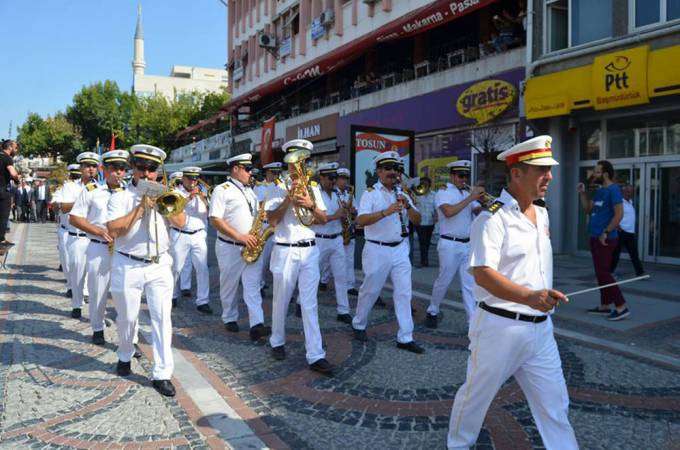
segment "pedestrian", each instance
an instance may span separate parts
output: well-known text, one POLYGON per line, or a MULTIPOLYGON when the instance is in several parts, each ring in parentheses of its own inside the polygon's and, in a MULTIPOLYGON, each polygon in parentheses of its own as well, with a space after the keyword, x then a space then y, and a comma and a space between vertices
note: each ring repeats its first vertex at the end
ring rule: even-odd
POLYGON ((15 201, 18 206, 20 212, 20 216, 19 220, 22 222, 30 222, 30 211, 32 191, 26 179, 22 178, 18 187, 15 193, 15 201))
POLYGON ((618 264, 622 247, 625 246, 635 270, 636 276, 640 276, 645 274, 638 252, 636 229, 636 211, 633 203, 634 187, 628 184, 622 187, 623 205, 623 217, 618 228, 619 240, 613 254, 611 272, 615 272, 618 264))
POLYGON ((28 180, 31 192, 29 198, 29 222, 33 222, 33 223, 37 222, 37 192, 36 187, 32 178, 28 180))
MULTIPOLYGON (((618 184, 614 183, 614 170, 612 164, 606 160, 600 160, 596 165, 593 172, 593 182, 600 185, 591 199, 588 194, 583 183, 578 183, 577 188, 581 204, 585 212, 589 217, 588 225, 590 250, 598 283, 601 286, 616 282, 611 272, 614 252, 618 244, 619 237, 617 228, 623 216, 623 206, 621 190, 618 184)), ((617 321, 628 317, 630 313, 622 293, 618 286, 612 286, 600 290, 600 305, 588 310, 592 314, 606 315, 608 320, 617 321), (613 302, 615 309, 610 309, 613 302)))
POLYGON ((420 224, 415 227, 418 236, 420 253, 420 266, 425 267, 429 267, 429 250, 437 214, 435 206, 435 194, 431 189, 431 181, 429 177, 424 177, 419 180, 425 192, 421 195, 416 194, 415 205, 421 216, 420 224))
POLYGON ((559 164, 553 158, 550 149, 552 139, 548 136, 540 136, 518 144, 498 155, 498 159, 506 163, 510 182, 498 199, 477 217, 471 226, 470 245, 470 266, 476 282, 475 297, 479 304, 469 328, 470 350, 465 383, 458 389, 451 412, 447 443, 448 449, 468 449, 475 444, 489 407, 500 388, 513 375, 524 393, 545 448, 565 450, 577 449, 578 445, 568 418, 569 399, 550 314, 560 301, 566 301, 564 294, 552 289, 553 267, 548 214, 545 208, 532 204, 534 200, 544 197, 552 177, 551 166, 559 164))
POLYGON ((35 198, 37 214, 37 218, 41 223, 45 223, 47 221, 48 211, 48 205, 51 200, 50 192, 47 186, 43 180, 37 180, 35 190, 35 198))
POLYGON ((9 215, 13 200, 10 191, 10 180, 19 181, 19 175, 15 168, 13 158, 18 153, 18 144, 12 140, 5 140, 0 143, 0 248, 15 245, 11 242, 6 240, 6 234, 8 226, 9 215))

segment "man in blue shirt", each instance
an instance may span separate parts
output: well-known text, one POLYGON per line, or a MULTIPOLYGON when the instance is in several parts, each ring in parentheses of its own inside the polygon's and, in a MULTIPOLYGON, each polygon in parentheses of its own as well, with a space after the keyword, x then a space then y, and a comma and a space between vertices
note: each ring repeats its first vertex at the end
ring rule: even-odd
MULTIPOLYGON (((582 182, 577 187, 584 212, 589 215, 588 229, 590 238, 590 249, 599 286, 616 282, 611 272, 613 254, 617 246, 619 237, 617 229, 623 216, 622 196, 620 188, 613 180, 614 176, 614 170, 612 165, 609 161, 603 160, 597 163, 593 173, 593 183, 601 185, 590 200, 582 182)), ((589 313, 607 315, 608 320, 622 320, 630 315, 624 298, 618 285, 600 290, 601 304, 597 307, 588 310, 589 313), (611 310, 611 303, 615 304, 615 309, 611 310)))

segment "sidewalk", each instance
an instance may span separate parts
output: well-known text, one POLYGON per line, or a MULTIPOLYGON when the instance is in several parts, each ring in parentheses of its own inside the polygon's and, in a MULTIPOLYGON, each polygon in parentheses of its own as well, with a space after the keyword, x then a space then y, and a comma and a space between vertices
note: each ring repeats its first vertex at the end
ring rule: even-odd
MULTIPOLYGON (((306 369, 301 321, 289 310, 287 360, 277 362, 270 357, 268 345, 251 343, 248 336, 245 306, 241 305, 241 333, 226 333, 218 316, 200 315, 190 301, 184 301, 173 313, 176 399, 161 398, 149 385, 150 348, 142 344, 145 356, 132 364, 136 375, 127 380, 115 376, 115 325, 106 329, 106 348, 91 345, 87 307, 82 321, 69 318, 70 302, 63 295, 62 273, 57 272, 56 235, 53 224, 25 226, 15 225, 15 243, 8 264, 10 272, 0 272, 0 449, 51 448, 160 448, 429 449, 444 449, 452 398, 464 380, 467 355, 466 323, 463 311, 445 304, 443 324, 436 331, 421 327, 426 301, 416 296, 416 339, 427 351, 419 356, 395 349, 396 326, 388 289, 383 293, 389 307, 372 311, 367 345, 352 340, 349 326, 335 321, 335 300, 328 292, 320 295, 319 317, 329 359, 338 369, 334 378, 326 378, 306 369)), ((672 449, 680 446, 680 369, 657 361, 558 335, 558 343, 570 395, 570 418, 582 449, 672 449)), ((541 449, 542 443, 523 396, 514 380, 508 381, 492 403, 475 449, 541 449)), ((219 313, 217 272, 211 243, 211 306, 219 313)), ((271 288, 265 299, 265 318, 268 323, 271 313, 271 288)), ((142 337, 148 336, 148 312, 142 312, 142 337)), ((414 274, 419 284, 427 271, 414 274)))

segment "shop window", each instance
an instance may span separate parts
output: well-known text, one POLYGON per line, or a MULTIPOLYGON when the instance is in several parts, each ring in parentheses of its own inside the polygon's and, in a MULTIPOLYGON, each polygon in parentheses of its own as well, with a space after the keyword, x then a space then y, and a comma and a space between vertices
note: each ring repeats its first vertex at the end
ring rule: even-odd
POLYGON ((610 129, 607 133, 607 159, 619 158, 634 157, 635 155, 635 129, 610 129))
POLYGON ((680 119, 674 123, 670 124, 667 129, 668 143, 668 154, 680 154, 680 119))
POLYGON ((550 52, 595 41, 612 36, 612 0, 545 0, 545 6, 546 40, 545 51, 550 52))
POLYGON ((599 159, 600 151, 600 141, 601 137, 600 122, 588 122, 580 124, 580 160, 595 160, 599 159))
POLYGON ((546 0, 546 13, 547 45, 546 50, 550 52, 562 49, 568 47, 568 0, 546 0))
POLYGON ((651 126, 647 128, 642 128, 638 130, 639 136, 639 156, 649 156, 662 155, 664 152, 664 126, 651 126))
POLYGON ((674 20, 680 18, 680 0, 634 0, 633 19, 634 28, 638 28, 674 20))

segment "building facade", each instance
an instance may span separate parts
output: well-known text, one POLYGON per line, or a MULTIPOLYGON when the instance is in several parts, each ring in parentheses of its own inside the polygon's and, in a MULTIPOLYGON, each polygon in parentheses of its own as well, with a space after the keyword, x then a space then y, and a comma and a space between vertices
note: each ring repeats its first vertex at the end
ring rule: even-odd
POLYGON ((144 51, 144 36, 142 22, 141 4, 138 8, 138 14, 134 40, 134 55, 132 64, 133 72, 133 82, 132 91, 139 96, 162 95, 170 101, 174 100, 178 94, 196 92, 219 92, 228 87, 228 75, 225 70, 209 68, 183 66, 177 65, 173 66, 169 76, 161 76, 145 74, 146 65, 144 51))
POLYGON ((533 17, 528 38, 532 49, 528 63, 524 107, 526 118, 537 133, 550 133, 553 137, 553 150, 561 164, 556 170, 553 188, 547 200, 551 207, 552 239, 559 252, 587 252, 586 217, 579 206, 576 183, 587 183, 596 161, 606 159, 615 165, 617 182, 635 186, 634 204, 637 214, 638 246, 644 261, 680 264, 680 235, 676 232, 680 227, 680 72, 677 68, 680 57, 680 2, 672 0, 534 0, 529 7, 529 17, 533 17))

